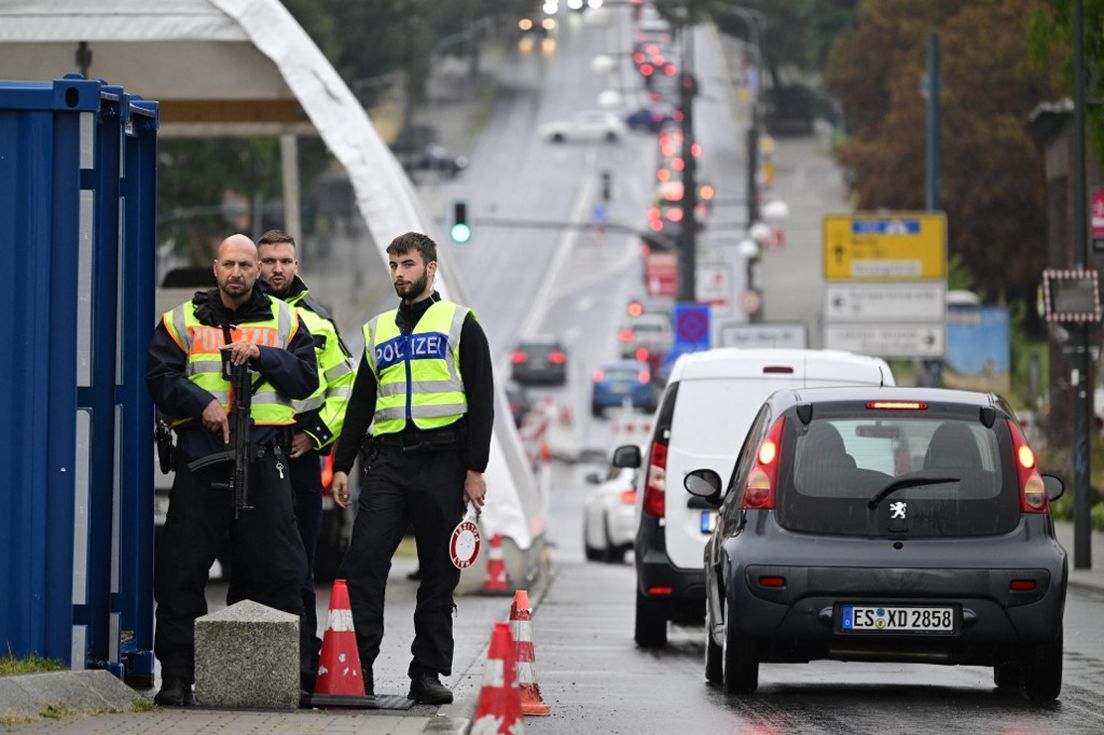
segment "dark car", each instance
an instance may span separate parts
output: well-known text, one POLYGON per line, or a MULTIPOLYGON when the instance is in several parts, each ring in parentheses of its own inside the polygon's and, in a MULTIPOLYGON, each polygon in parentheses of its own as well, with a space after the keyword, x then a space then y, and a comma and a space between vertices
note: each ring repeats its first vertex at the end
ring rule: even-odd
POLYGON ((532 402, 526 389, 515 381, 507 381, 504 386, 506 396, 512 416, 517 427, 521 427, 525 416, 532 408, 532 402))
POLYGON ((721 509, 705 549, 706 599, 706 677, 731 692, 754 692, 761 662, 805 662, 816 659, 910 662, 991 666, 998 689, 1020 688, 1031 701, 1051 702, 1061 690, 1063 645, 1062 622, 1067 582, 1067 555, 1056 541, 1048 504, 1063 493, 1059 478, 1040 474, 1011 408, 997 395, 922 388, 823 388, 777 391, 762 406, 745 439, 725 493, 714 469, 690 471, 683 483, 693 496, 721 509))
POLYGON ((681 116, 676 109, 667 105, 657 105, 649 106, 645 105, 626 115, 625 122, 632 130, 645 130, 649 132, 657 132, 667 123, 680 121, 681 116))
POLYGON ((536 337, 520 341, 511 355, 511 378, 522 385, 538 384, 562 385, 566 382, 567 372, 567 355, 562 345, 556 339, 544 337, 536 337))
POLYGON ((648 363, 641 360, 615 360, 602 363, 592 376, 592 415, 596 417, 603 415, 605 409, 622 406, 626 403, 650 413, 656 409, 657 397, 648 363))

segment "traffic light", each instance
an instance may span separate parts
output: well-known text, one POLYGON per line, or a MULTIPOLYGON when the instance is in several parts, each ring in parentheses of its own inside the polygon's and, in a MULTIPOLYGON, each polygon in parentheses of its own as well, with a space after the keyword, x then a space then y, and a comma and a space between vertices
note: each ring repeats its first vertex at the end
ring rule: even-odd
POLYGON ((611 173, 608 171, 601 171, 601 200, 608 203, 612 198, 612 186, 611 173))
POLYGON ((452 240, 457 243, 465 243, 470 240, 472 233, 471 227, 468 223, 468 206, 466 200, 454 200, 452 204, 452 215, 449 233, 452 240))

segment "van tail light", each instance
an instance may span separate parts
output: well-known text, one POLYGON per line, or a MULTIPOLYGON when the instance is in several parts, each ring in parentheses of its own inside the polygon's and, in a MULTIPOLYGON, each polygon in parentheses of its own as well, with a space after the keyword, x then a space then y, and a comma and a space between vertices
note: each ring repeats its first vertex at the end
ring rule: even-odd
POLYGON ((776 501, 777 476, 781 450, 781 439, 785 422, 785 417, 779 417, 759 446, 755 458, 755 463, 748 476, 741 503, 743 509, 774 509, 776 501))
POLYGON ((1028 445, 1017 423, 1008 419, 1007 424, 1012 437, 1016 468, 1019 475, 1021 512, 1030 513, 1049 513, 1049 505, 1045 485, 1037 469, 1034 454, 1028 445))
POLYGON ((625 342, 633 340, 633 332, 631 328, 624 328, 619 331, 619 340, 625 342))
POLYGON ((667 444, 659 441, 654 441, 651 447, 642 512, 653 517, 662 518, 665 514, 665 478, 667 459, 667 444))

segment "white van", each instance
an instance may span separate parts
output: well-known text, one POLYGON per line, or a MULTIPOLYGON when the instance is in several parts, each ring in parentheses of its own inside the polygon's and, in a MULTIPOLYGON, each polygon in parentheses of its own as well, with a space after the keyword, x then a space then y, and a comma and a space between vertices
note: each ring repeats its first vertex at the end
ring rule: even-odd
POLYGON ((684 474, 698 468, 713 468, 723 479, 730 476, 742 442, 760 406, 771 393, 780 389, 856 385, 891 386, 896 384, 885 360, 840 351, 724 348, 683 355, 675 363, 653 421, 653 434, 644 458, 635 446, 619 448, 614 458, 617 466, 643 467, 638 495, 638 526, 634 550, 637 579, 635 639, 640 647, 662 647, 667 641, 667 620, 693 624, 702 622, 704 611, 703 549, 716 520, 716 509, 681 490, 684 474), (667 499, 666 487, 676 489, 667 499))

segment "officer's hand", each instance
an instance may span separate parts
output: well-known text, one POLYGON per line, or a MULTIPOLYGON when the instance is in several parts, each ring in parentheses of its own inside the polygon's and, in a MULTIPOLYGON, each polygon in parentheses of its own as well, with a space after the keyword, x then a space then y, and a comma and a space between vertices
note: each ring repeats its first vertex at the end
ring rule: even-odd
POLYGON ((204 426, 213 433, 217 433, 221 430, 224 439, 224 443, 229 444, 230 440, 230 430, 226 412, 216 398, 212 399, 203 412, 201 419, 204 426))
POLYGON ((485 481, 482 474, 474 471, 469 470, 466 474, 464 485, 464 491, 467 498, 475 507, 477 511, 481 511, 484 505, 487 490, 485 481))
POLYGON ((232 364, 237 366, 245 364, 251 359, 259 358, 260 354, 258 346, 252 342, 247 340, 236 340, 225 347, 230 350, 230 360, 232 364))
POLYGON ((338 471, 334 472, 331 484, 331 490, 334 500, 341 508, 347 508, 350 499, 349 494, 348 474, 344 472, 338 471))
POLYGON ((292 439, 289 457, 294 459, 302 456, 313 448, 313 442, 309 435, 304 432, 297 432, 292 439))

